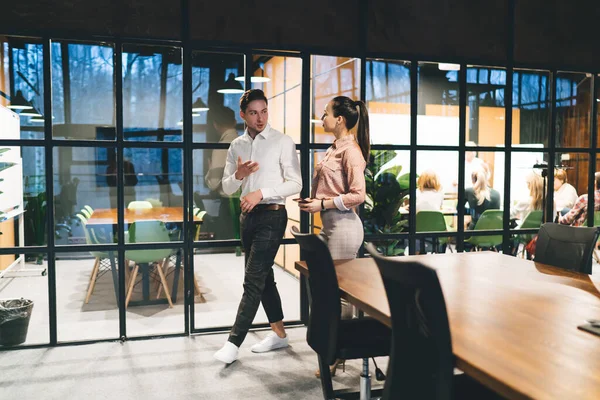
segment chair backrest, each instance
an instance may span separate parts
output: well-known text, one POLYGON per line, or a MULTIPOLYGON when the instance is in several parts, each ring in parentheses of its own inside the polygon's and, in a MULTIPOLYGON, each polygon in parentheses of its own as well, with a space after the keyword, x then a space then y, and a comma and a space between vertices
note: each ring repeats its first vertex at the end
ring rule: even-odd
POLYGON ((77 213, 75 218, 78 218, 83 228, 87 244, 96 244, 93 242, 87 227, 87 220, 83 214, 81 213, 77 213))
POLYGON ((486 230, 503 229, 503 210, 498 210, 488 209, 483 212, 475 225, 474 230, 486 230))
POLYGON ((365 248, 373 257, 382 276, 390 308, 392 323, 392 344, 383 399, 389 400, 402 398, 411 399, 417 398, 443 400, 452 398, 453 376, 454 361, 450 330, 444 296, 435 270, 415 261, 402 261, 401 257, 387 258, 380 255, 372 244, 368 243, 365 248))
MULTIPOLYGON (((128 237, 129 243, 142 243, 165 242, 169 242, 170 238, 169 233, 163 222, 155 220, 149 220, 147 221, 137 221, 130 225, 128 232, 128 237)), ((132 250, 126 251, 126 259, 134 261, 137 263, 147 263, 161 260, 170 255, 173 249, 158 249, 154 250, 132 250)))
POLYGON ((547 223, 542 225, 539 231, 536 246, 535 257, 535 261, 561 268, 578 272, 592 274, 592 259, 594 248, 599 236, 600 229, 595 227, 575 227, 552 223, 547 223))
POLYGON ((340 299, 340 291, 333 261, 327 245, 324 238, 319 235, 301 233, 293 227, 292 232, 304 254, 309 273, 309 281, 311 304, 307 334, 307 342, 311 348, 321 356, 324 362, 330 365, 334 363, 336 356, 338 333, 341 312, 340 299))
POLYGON ((90 218, 92 213, 87 210, 86 208, 82 208, 80 212, 80 213, 86 220, 90 218))
MULTIPOLYGON (((477 221, 473 230, 494 230, 503 229, 503 210, 488 209, 483 212, 477 221)), ((502 244, 503 238, 501 234, 500 235, 478 236, 472 236, 469 240, 470 243, 480 247, 493 247, 502 244)))
POLYGON ((160 199, 150 198, 148 198, 144 200, 152 205, 152 207, 162 207, 163 205, 162 201, 158 200, 160 199))
POLYGON ((440 211, 419 211, 416 215, 416 232, 427 232, 446 231, 447 229, 446 222, 443 213, 440 211))
POLYGON ((542 210, 534 210, 529 212, 525 218, 519 229, 531 229, 538 228, 540 227, 542 222, 543 212, 542 210))
POLYGON ((148 209, 153 208, 152 203, 151 203, 147 201, 131 201, 128 205, 127 209, 148 209))
POLYGON ((92 207, 88 205, 85 205, 83 208, 87 210, 90 215, 93 214, 94 211, 92 207))

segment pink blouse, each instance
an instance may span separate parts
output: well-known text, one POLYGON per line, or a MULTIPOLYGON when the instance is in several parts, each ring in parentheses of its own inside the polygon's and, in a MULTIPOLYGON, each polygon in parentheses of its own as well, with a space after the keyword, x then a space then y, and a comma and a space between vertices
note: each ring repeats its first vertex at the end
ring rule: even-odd
POLYGON ((358 144, 351 134, 346 137, 336 140, 327 151, 323 160, 316 166, 313 178, 312 185, 311 198, 322 199, 333 199, 337 208, 343 211, 351 209, 363 203, 365 199, 366 191, 366 186, 364 174, 366 163, 358 144))

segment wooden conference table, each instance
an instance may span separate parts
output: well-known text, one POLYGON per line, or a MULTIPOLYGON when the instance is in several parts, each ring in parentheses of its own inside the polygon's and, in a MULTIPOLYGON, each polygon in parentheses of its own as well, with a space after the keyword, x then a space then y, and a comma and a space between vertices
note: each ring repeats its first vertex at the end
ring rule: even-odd
MULTIPOLYGON (((129 225, 135 222, 153 220, 157 220, 166 223, 183 223, 184 215, 184 209, 181 207, 155 207, 146 209, 124 209, 124 223, 129 225)), ((95 209, 87 222, 87 226, 92 229, 102 229, 103 226, 111 226, 110 233, 106 232, 104 233, 112 236, 112 227, 117 225, 118 221, 117 213, 117 209, 95 209)), ((150 287, 149 268, 146 266, 141 268, 142 274, 142 284, 143 300, 139 301, 130 301, 129 306, 156 304, 159 303, 166 303, 167 299, 150 300, 150 287)), ((171 299, 174 304, 177 299, 177 295, 181 266, 181 249, 178 247, 177 252, 174 275, 173 286, 171 289, 171 299)), ((115 260, 116 256, 109 252, 115 293, 118 302, 118 278, 115 260)), ((194 216, 194 223, 202 223, 202 218, 194 216)))
MULTIPOLYGON (((600 337, 578 329, 588 318, 600 319, 600 279, 505 255, 489 252, 407 256, 403 260, 417 260, 437 270, 448 310, 456 366, 473 378, 500 394, 511 399, 600 399, 600 337)), ((390 312, 382 280, 375 262, 370 258, 336 261, 336 270, 342 297, 385 324, 391 326, 390 312)), ((309 275, 305 262, 296 262, 296 268, 304 275, 309 275)))

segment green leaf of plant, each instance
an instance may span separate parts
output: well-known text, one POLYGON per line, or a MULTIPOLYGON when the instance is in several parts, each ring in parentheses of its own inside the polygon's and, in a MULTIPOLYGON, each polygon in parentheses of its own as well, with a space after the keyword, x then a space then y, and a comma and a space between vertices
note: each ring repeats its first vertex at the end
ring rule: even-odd
POLYGON ((400 165, 396 165, 398 166, 391 167, 382 172, 383 173, 389 173, 395 175, 393 176, 398 176, 398 175, 402 170, 402 166, 400 165))
POLYGON ((409 173, 405 173, 405 174, 398 176, 397 180, 402 190, 409 190, 410 186, 410 175, 409 173))

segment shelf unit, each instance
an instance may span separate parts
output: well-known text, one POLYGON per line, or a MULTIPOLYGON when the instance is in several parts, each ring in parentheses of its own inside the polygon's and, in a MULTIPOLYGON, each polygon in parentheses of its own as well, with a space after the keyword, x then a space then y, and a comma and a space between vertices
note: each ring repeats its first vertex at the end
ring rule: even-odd
MULTIPOLYGON (((3 243, 4 246, 15 246, 15 238, 20 246, 24 246, 24 215, 23 192, 23 168, 20 147, 16 146, 0 146, 0 223, 8 225, 11 232, 5 232, 9 237, 5 240, 12 243, 3 243), (14 224, 9 224, 9 220, 17 224, 17 238, 13 237, 14 224)), ((0 278, 8 278, 37 275, 45 275, 46 268, 25 268, 25 254, 18 254, 15 260, 6 265, 0 265, 0 278)), ((0 139, 20 139, 20 119, 18 115, 6 107, 0 106, 0 139)))

